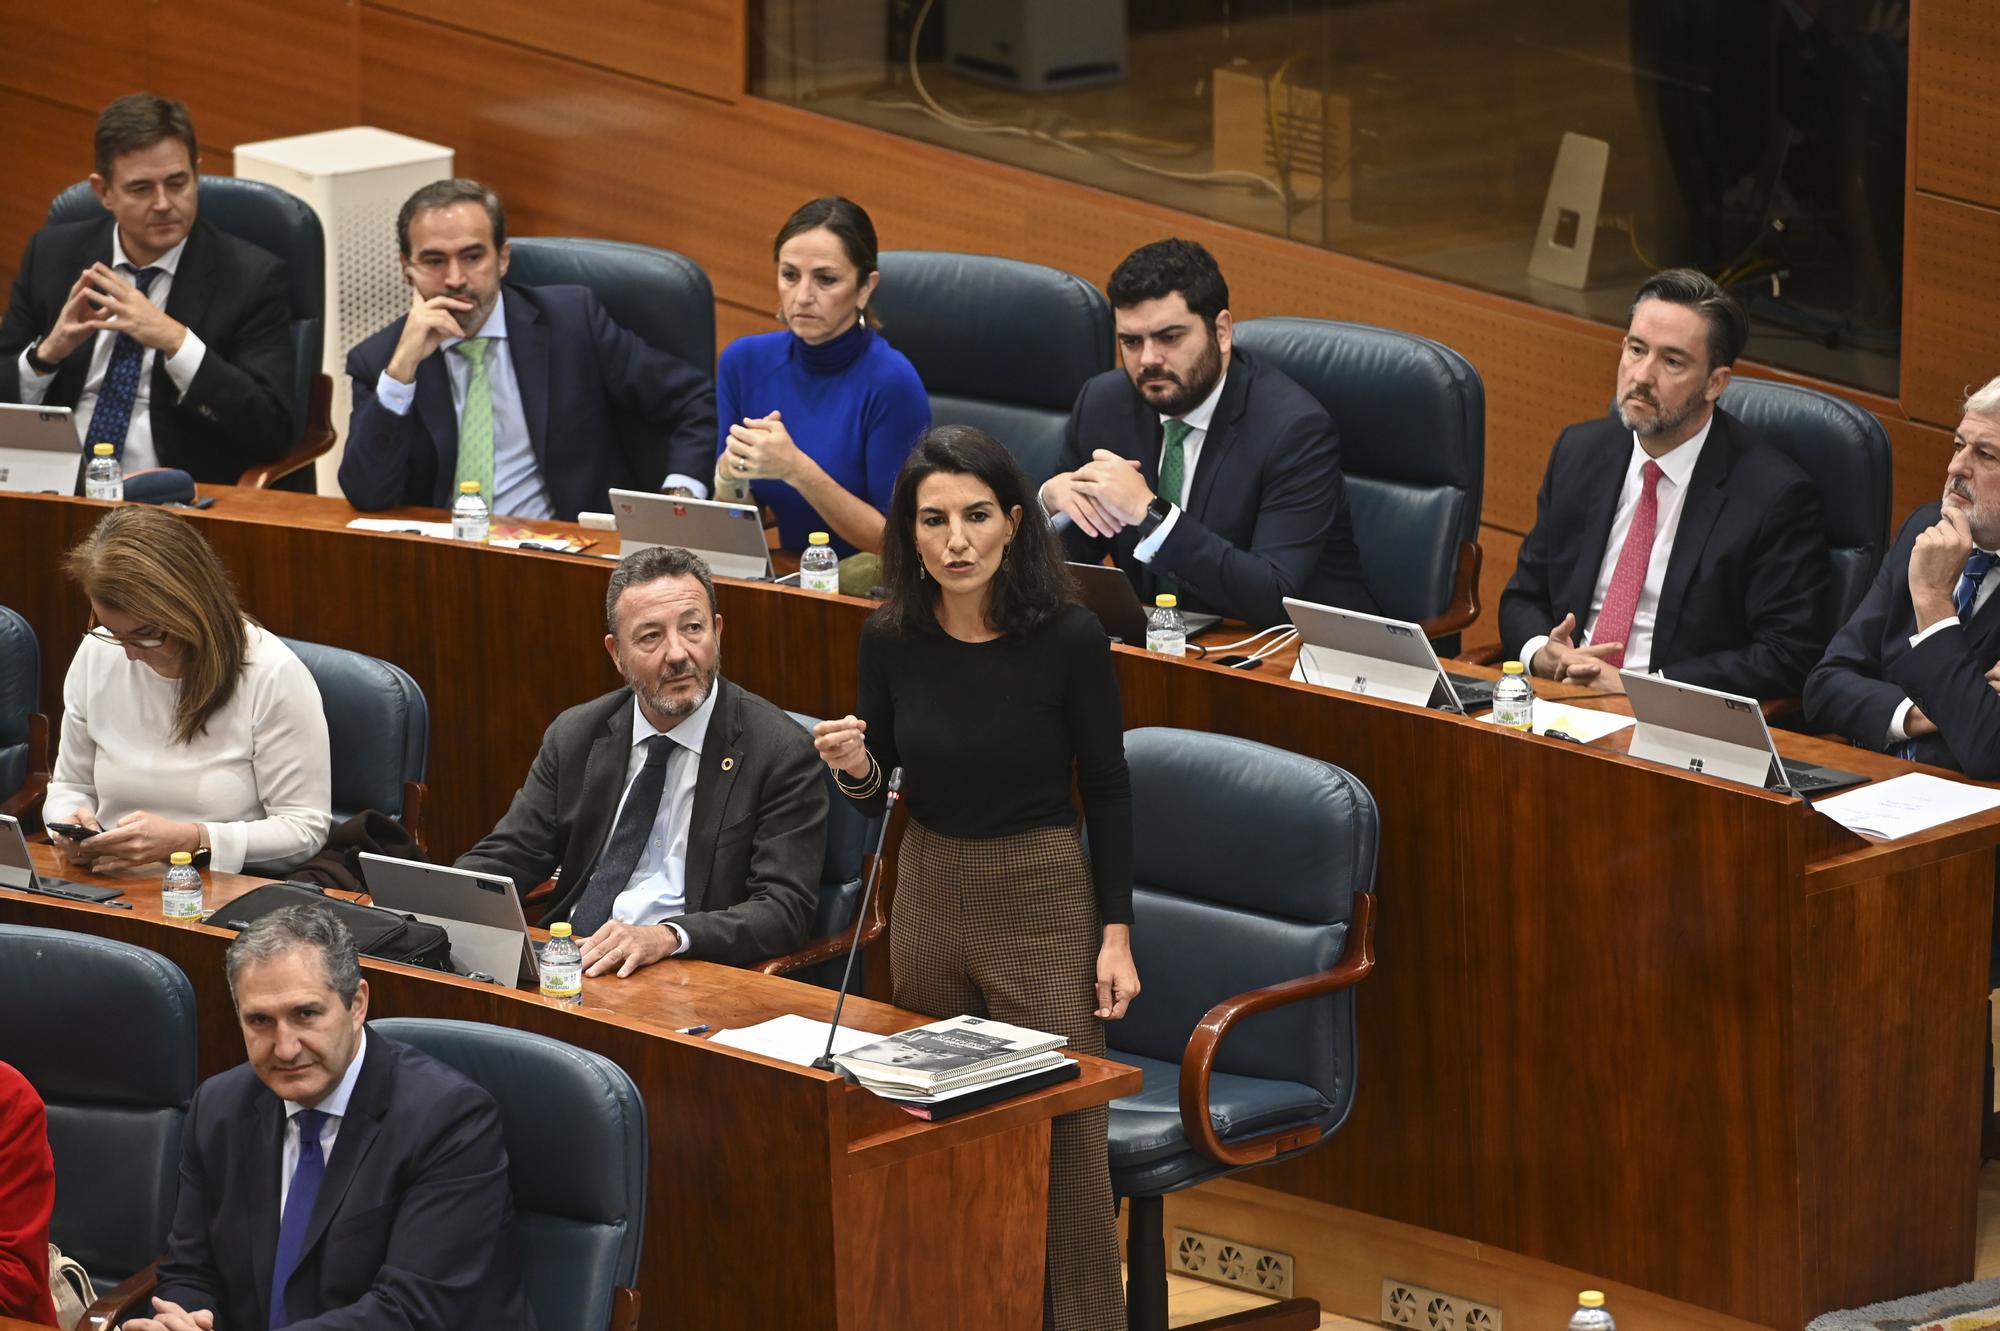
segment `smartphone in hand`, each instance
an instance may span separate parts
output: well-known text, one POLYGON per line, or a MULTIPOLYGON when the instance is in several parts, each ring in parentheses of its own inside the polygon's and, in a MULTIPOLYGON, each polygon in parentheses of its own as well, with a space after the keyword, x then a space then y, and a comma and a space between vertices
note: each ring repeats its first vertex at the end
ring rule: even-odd
POLYGON ((45 824, 48 830, 73 841, 84 841, 98 834, 102 829, 78 824, 52 821, 45 824))

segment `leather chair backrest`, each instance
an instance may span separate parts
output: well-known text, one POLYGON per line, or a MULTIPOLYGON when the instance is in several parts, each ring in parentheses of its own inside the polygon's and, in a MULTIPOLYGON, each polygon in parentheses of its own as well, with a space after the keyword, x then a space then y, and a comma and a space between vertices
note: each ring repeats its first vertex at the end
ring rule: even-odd
POLYGON ((579 285, 591 289, 613 321, 659 350, 668 353, 712 377, 715 369, 715 318, 713 289, 709 277, 694 261, 677 252, 634 243, 575 237, 512 237, 508 281, 528 286, 579 285))
POLYGON ((25 617, 0 605, 0 804, 12 796, 26 781, 30 759, 29 744, 30 721, 39 707, 40 655, 37 637, 25 617))
POLYGON ((1096 288, 1074 275, 1045 266, 996 256, 927 251, 888 251, 879 256, 881 278, 869 308, 881 319, 883 336, 913 363, 930 396, 934 424, 970 424, 995 436, 1015 454, 1031 486, 1038 488, 1057 468, 1065 423, 1084 382, 1112 365, 1113 325, 1109 303, 1096 288))
POLYGON ((516 1229, 525 1290, 539 1327, 609 1327, 613 1290, 636 1285, 645 1211, 649 1145, 645 1107, 636 1084, 624 1070, 604 1056, 547 1036, 503 1027, 445 1019, 391 1018, 370 1023, 376 1033, 412 1046, 451 1067, 490 1092, 497 1103, 514 1196, 516 1229))
MULTIPOLYGON (((1114 1050, 1177 1063, 1197 1022, 1212 1005, 1233 995, 1328 969, 1344 955, 1355 892, 1372 889, 1377 859, 1379 816, 1367 787, 1336 766, 1259 743, 1213 733, 1142 727, 1124 737, 1132 784, 1135 842, 1134 955, 1145 989, 1127 1015, 1106 1031, 1114 1050)), ((1351 990, 1249 1019, 1222 1044, 1216 1067, 1222 1072, 1310 1083, 1337 1106, 1352 1094, 1355 1042, 1351 990)))
POLYGON ((1325 407, 1337 427, 1347 495, 1362 565, 1370 587, 1385 616, 1416 621, 1441 613, 1450 603, 1460 545, 1478 540, 1483 494, 1484 446, 1484 384, 1470 362, 1449 347, 1412 334, 1355 323, 1274 316, 1235 323, 1234 343, 1299 383, 1325 407))
POLYGON ((403 815, 404 782, 422 782, 426 770, 429 720, 426 698, 412 677, 395 664, 346 649, 289 638, 282 639, 300 658, 318 685, 329 727, 332 788, 332 814, 335 825, 369 808, 397 817, 403 815))
POLYGON ((181 1139, 186 1109, 198 1082, 195 996, 187 976, 168 959, 142 948, 89 935, 0 923, 0 1059, 18 1068, 45 1101, 57 1189, 50 1239, 85 1266, 101 1290, 144 1267, 163 1252, 177 1197, 181 1139))
POLYGON ((1891 447, 1883 426, 1870 412, 1844 400, 1809 388, 1737 375, 1724 392, 1718 405, 1796 462, 1817 485, 1833 571, 1827 626, 1833 630, 1846 623, 1867 592, 1891 539, 1891 447))
MULTIPOLYGON (((838 934, 851 924, 859 906, 864 877, 864 867, 880 825, 880 817, 867 817, 839 790, 830 768, 823 771, 829 802, 826 845, 819 885, 819 896, 809 937, 815 940, 838 934)), ((840 959, 789 973, 791 978, 837 989, 846 961, 840 959)), ((819 719, 797 712, 787 713, 809 732, 819 719)))
MULTIPOLYGON (((237 177, 204 175, 200 181, 198 215, 222 231, 258 246, 286 263, 293 357, 292 405, 294 444, 305 436, 313 380, 323 370, 325 325, 325 240, 320 218, 305 202, 271 184, 237 177)), ((51 224, 96 218, 104 210, 85 180, 63 190, 52 203, 47 219, 51 224)), ((309 490, 313 470, 308 468, 286 479, 309 490)))

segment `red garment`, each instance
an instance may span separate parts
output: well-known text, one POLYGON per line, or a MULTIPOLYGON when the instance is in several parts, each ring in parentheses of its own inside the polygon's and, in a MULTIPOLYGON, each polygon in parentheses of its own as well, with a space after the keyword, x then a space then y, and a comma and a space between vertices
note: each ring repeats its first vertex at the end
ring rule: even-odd
POLYGON ((54 1199, 54 1167, 47 1136, 45 1110, 41 1098, 23 1076, 11 1066, 0 1061, 0 1313, 54 1327, 57 1323, 48 1283, 49 1228, 54 1199))

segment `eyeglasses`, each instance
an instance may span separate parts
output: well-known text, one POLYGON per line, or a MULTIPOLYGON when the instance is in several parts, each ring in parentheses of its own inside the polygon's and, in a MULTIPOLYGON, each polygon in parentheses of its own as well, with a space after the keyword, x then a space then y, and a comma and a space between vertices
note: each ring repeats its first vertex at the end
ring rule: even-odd
POLYGON ((108 644, 122 648, 127 647, 148 650, 159 648, 165 644, 167 638, 157 629, 148 630, 145 636, 138 635, 122 637, 99 625, 94 615, 87 635, 108 644))

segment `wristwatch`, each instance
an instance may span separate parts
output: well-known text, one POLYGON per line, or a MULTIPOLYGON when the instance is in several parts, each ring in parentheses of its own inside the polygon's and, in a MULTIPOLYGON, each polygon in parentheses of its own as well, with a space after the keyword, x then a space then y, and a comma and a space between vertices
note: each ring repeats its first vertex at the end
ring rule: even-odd
POLYGON ((1140 525, 1140 540, 1150 535, 1173 513, 1173 504, 1161 497, 1155 496, 1149 505, 1140 525))
POLYGON ((39 338, 25 349, 25 358, 30 369, 38 375, 46 376, 55 373, 60 365, 44 361, 37 353, 40 342, 39 338))
POLYGON ((209 868, 212 857, 212 849, 208 842, 208 832, 205 824, 197 822, 198 834, 198 845, 191 857, 191 865, 196 868, 209 868))

